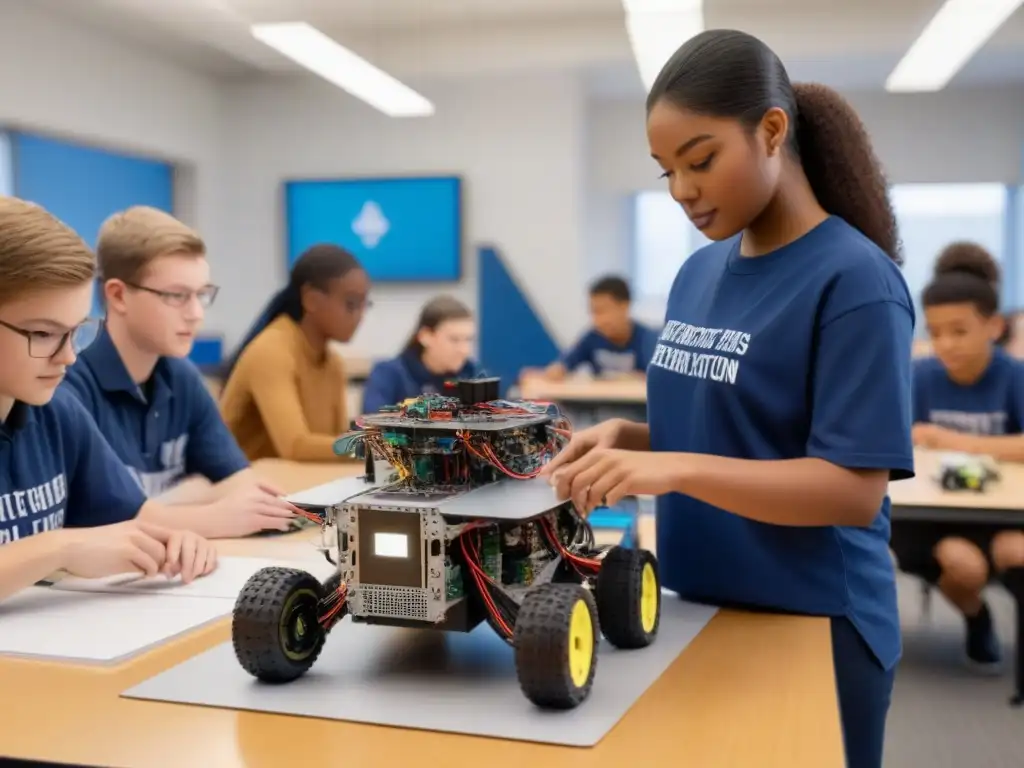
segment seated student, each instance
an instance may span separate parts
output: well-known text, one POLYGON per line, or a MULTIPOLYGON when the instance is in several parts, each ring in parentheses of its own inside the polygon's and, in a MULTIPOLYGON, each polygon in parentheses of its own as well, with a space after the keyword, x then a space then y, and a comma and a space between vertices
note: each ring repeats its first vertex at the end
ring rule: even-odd
POLYGON ((596 377, 620 375, 644 376, 658 340, 659 332, 635 321, 630 314, 631 295, 627 283, 619 277, 605 277, 591 285, 589 305, 593 328, 584 334, 564 356, 544 369, 542 377, 557 380, 585 365, 589 365, 596 377))
MULTIPOLYGON (((1003 333, 1003 320, 998 313, 999 271, 994 259, 982 247, 960 241, 945 248, 936 262, 934 280, 923 290, 922 305, 936 356, 915 361, 913 378, 914 444, 933 449, 989 455, 1003 461, 1024 461, 1024 365, 1008 356, 996 343, 1003 333)), ((901 569, 937 584, 946 597, 964 614, 966 626, 966 654, 973 667, 995 669, 1002 658, 988 609, 980 594, 993 573, 1024 565, 1024 525, 1015 530, 994 531, 990 526, 965 524, 895 527, 891 545, 901 569)))
POLYGON ((0 600, 61 570, 88 578, 131 572, 179 574, 185 582, 214 570, 217 551, 204 539, 190 531, 168 529, 150 522, 164 511, 158 503, 148 500, 74 396, 59 388, 65 369, 75 361, 76 345, 87 333, 96 258, 78 235, 42 208, 15 198, 0 197, 0 600))
POLYGON ((135 207, 111 216, 101 227, 96 250, 107 316, 103 329, 67 373, 64 387, 77 396, 148 497, 159 497, 176 488, 175 503, 191 503, 193 507, 177 510, 180 525, 208 537, 243 536, 263 530, 287 530, 295 515, 288 504, 259 482, 225 424, 197 369, 186 359, 207 308, 218 292, 210 282, 204 243, 198 234, 168 214, 149 207, 135 207), (192 475, 206 479, 207 485, 178 486, 192 475))
POLYGON ((471 312, 463 303, 449 296, 439 296, 428 302, 422 309, 415 331, 398 357, 378 363, 371 371, 364 386, 363 409, 365 413, 378 412, 381 407, 399 403, 406 399, 429 393, 442 393, 446 380, 475 377, 478 373, 477 367, 470 359, 475 330, 471 312))
POLYGON ((348 342, 355 333, 368 305, 369 278, 353 254, 333 245, 321 244, 307 249, 293 265, 288 285, 274 296, 246 337, 229 365, 221 400, 221 414, 249 460, 272 457, 301 461, 336 461, 333 444, 350 426, 345 399, 347 380, 340 357, 329 349, 329 341, 348 342))

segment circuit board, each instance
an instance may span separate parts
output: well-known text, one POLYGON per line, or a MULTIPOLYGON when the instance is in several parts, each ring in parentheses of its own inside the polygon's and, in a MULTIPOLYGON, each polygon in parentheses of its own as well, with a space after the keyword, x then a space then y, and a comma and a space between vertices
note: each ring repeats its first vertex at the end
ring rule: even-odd
POLYGON ((450 394, 425 395, 362 417, 356 421, 357 429, 344 434, 334 444, 336 455, 363 458, 367 461, 368 479, 378 485, 380 493, 403 493, 433 498, 442 498, 456 491, 483 486, 505 478, 523 480, 535 477, 571 436, 571 427, 553 403, 479 398, 497 394, 497 385, 489 379, 456 382, 450 394), (391 478, 376 477, 380 463, 390 467, 391 478))

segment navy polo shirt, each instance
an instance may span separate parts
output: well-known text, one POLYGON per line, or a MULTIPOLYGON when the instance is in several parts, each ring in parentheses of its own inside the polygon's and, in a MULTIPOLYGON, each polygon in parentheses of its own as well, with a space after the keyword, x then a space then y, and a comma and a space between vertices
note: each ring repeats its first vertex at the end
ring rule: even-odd
POLYGON ((432 394, 443 393, 445 382, 452 379, 473 378, 479 375, 477 365, 473 362, 468 360, 461 370, 447 374, 435 374, 426 367, 417 353, 413 351, 406 351, 397 357, 377 363, 371 371, 364 385, 362 409, 364 413, 376 413, 384 406, 397 404, 407 399, 417 397, 423 394, 432 394))
POLYGON ((652 357, 658 338, 658 331, 634 321, 632 333, 628 341, 622 345, 616 344, 595 330, 588 330, 562 358, 563 365, 570 371, 574 370, 585 364, 591 367, 595 375, 618 373, 641 372, 645 370, 652 357))
POLYGON ((42 406, 28 406, 17 402, 5 422, 0 425, 0 545, 62 527, 86 527, 121 522, 134 518, 145 502, 145 497, 73 394, 58 389, 49 404, 42 406))
MULTIPOLYGON (((761 257, 741 257, 739 236, 703 248, 686 260, 671 289, 665 326, 648 370, 648 409, 652 450, 695 453, 754 460, 779 460, 814 457, 848 468, 888 469, 893 480, 912 477, 911 350, 914 320, 913 303, 899 269, 880 249, 843 220, 832 216, 797 241, 761 257)), ((658 499, 657 534, 662 581, 667 588, 702 603, 747 606, 803 614, 848 617, 886 669, 896 664, 901 652, 894 570, 889 553, 890 502, 887 496, 869 527, 803 527, 770 525, 744 518, 680 494, 669 494, 658 499)))
POLYGON ((1003 435, 1024 433, 1024 364, 1008 355, 1001 349, 995 347, 990 363, 977 381, 969 385, 958 384, 952 380, 939 360, 932 357, 915 360, 913 372, 914 423, 932 423, 955 431, 979 435, 1003 435))
POLYGON ((105 328, 70 369, 62 386, 74 393, 91 415, 117 455, 135 477, 139 485, 149 498, 164 493, 186 477, 199 474, 215 484, 248 467, 249 463, 221 418, 218 409, 199 372, 188 360, 164 357, 159 360, 149 381, 140 386, 133 381, 105 328))

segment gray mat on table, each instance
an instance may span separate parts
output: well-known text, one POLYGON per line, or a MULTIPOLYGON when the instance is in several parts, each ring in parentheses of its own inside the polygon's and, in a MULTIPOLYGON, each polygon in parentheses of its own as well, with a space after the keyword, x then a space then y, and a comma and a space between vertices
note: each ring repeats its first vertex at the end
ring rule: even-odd
POLYGON ((522 695, 516 676, 512 650, 485 624, 467 634, 401 629, 355 624, 346 618, 333 629, 317 662, 305 676, 285 685, 263 684, 249 676, 236 661, 231 643, 225 643, 164 672, 123 693, 124 697, 331 719, 583 747, 597 744, 712 619, 717 609, 688 603, 666 592, 662 604, 661 626, 656 641, 646 649, 621 651, 601 640, 595 678, 589 698, 573 711, 545 711, 537 708, 522 695))

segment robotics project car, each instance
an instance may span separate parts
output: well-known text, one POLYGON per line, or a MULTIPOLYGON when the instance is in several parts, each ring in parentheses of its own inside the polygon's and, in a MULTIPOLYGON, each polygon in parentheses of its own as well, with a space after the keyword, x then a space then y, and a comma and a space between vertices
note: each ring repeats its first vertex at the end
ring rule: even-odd
POLYGON ((513 649, 519 685, 527 698, 542 709, 570 709, 586 700, 594 680, 600 634, 617 648, 638 649, 653 643, 660 623, 661 591, 656 557, 646 550, 618 547, 596 549, 592 528, 569 501, 559 501, 549 483, 536 476, 571 436, 569 424, 552 404, 498 399, 498 379, 473 379, 449 383, 444 395, 426 395, 363 417, 335 443, 335 453, 365 459, 365 476, 338 481, 330 498, 298 506, 325 531, 334 528, 337 542, 321 547, 338 571, 324 583, 302 570, 269 566, 253 575, 238 596, 233 613, 233 648, 242 667, 259 680, 282 683, 298 678, 314 665, 328 634, 346 614, 356 623, 470 632, 485 620, 513 649))

